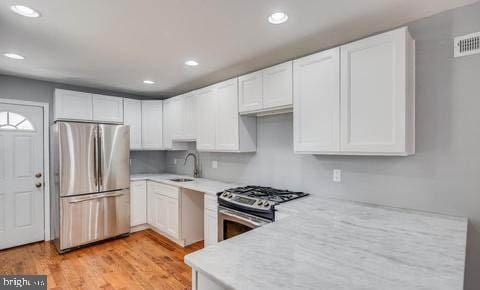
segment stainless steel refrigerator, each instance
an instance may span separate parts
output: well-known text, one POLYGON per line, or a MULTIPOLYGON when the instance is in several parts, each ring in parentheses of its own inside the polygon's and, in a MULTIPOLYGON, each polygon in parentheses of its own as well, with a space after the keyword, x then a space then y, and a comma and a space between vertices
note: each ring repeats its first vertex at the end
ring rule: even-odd
POLYGON ((129 163, 130 146, 129 141, 129 126, 66 122, 58 122, 52 126, 52 166, 54 181, 54 186, 51 197, 51 228, 57 249, 61 252, 80 246, 129 233, 130 229, 130 193, 129 186, 130 182, 129 163))

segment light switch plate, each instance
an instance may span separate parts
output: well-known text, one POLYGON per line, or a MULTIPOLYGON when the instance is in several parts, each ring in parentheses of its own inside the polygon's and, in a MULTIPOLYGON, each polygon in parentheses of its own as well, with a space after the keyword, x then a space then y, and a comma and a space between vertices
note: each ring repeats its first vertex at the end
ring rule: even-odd
POLYGON ((216 169, 217 167, 218 169, 218 161, 212 161, 212 168, 216 169))
POLYGON ((176 166, 177 162, 177 159, 175 157, 174 159, 174 163, 176 166))
POLYGON ((333 181, 339 183, 341 182, 341 170, 339 169, 334 169, 333 172, 333 181))

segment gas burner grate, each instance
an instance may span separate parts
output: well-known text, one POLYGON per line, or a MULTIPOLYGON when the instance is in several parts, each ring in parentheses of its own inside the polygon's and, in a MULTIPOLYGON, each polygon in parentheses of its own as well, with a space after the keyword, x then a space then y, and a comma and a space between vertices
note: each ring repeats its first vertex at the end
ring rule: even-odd
POLYGON ((252 186, 248 186, 244 187, 234 188, 226 190, 231 193, 240 194, 245 196, 263 199, 275 202, 276 203, 280 203, 295 199, 301 197, 308 195, 308 194, 301 192, 291 192, 293 191, 275 189, 270 187, 252 186))

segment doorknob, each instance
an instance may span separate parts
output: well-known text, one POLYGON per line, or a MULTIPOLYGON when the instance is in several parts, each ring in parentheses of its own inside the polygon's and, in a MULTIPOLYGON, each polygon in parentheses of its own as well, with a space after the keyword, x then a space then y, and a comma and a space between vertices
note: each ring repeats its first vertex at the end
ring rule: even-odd
POLYGON ((36 173, 35 176, 37 178, 38 178, 42 177, 42 173, 38 172, 40 173, 36 173))
POLYGON ((40 188, 42 185, 42 183, 40 182, 38 182, 34 185, 38 188, 40 188))

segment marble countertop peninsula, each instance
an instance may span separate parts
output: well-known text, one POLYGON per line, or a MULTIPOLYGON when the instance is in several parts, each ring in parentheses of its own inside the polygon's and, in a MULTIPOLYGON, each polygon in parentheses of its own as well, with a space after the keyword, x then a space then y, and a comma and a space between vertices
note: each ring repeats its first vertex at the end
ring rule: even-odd
POLYGON ((466 218, 448 216, 411 210, 386 207, 364 203, 325 198, 313 194, 307 197, 279 205, 279 211, 289 211, 289 216, 276 222, 264 226, 190 254, 185 257, 185 262, 198 272, 207 276, 227 289, 365 289, 433 289, 440 290, 463 289, 467 226, 468 222, 466 218))

